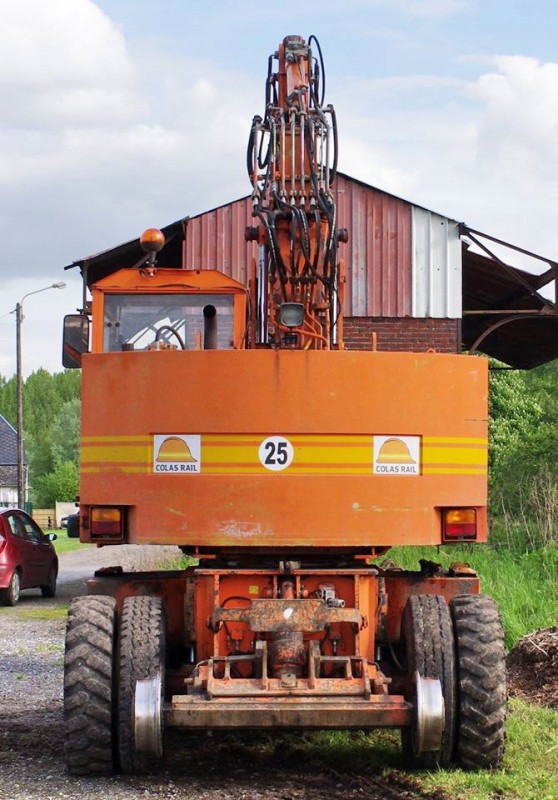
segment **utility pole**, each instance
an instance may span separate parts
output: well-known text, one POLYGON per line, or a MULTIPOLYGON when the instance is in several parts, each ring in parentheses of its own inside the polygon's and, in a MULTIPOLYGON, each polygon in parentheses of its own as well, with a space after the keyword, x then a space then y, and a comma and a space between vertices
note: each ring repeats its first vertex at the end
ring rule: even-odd
POLYGON ((21 342, 22 306, 22 302, 17 303, 15 311, 16 315, 16 395, 17 417, 17 476, 18 498, 18 507, 24 509, 25 501, 26 487, 24 457, 23 416, 23 386, 22 365, 21 342))
POLYGON ((16 321, 16 381, 17 433, 17 473, 18 507, 24 510, 26 498, 26 489, 27 485, 24 454, 23 385, 21 331, 23 319, 23 302, 27 297, 53 288, 62 289, 66 287, 66 283, 58 282, 38 290, 25 294, 15 307, 16 321))

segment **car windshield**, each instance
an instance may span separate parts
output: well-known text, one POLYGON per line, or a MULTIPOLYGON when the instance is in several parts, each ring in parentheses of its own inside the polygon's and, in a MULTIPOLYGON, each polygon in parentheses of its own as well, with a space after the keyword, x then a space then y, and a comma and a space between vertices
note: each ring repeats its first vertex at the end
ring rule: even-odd
POLYGON ((181 346, 180 339, 188 349, 208 347, 208 320, 211 320, 212 346, 221 349, 233 348, 233 296, 208 294, 151 294, 106 294, 104 304, 104 351, 113 351, 125 349, 144 350, 157 338, 172 345, 181 346))

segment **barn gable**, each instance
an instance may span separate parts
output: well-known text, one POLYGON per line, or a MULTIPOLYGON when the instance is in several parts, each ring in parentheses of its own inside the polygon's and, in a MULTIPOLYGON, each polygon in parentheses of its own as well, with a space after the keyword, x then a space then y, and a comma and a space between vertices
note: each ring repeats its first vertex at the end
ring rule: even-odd
MULTIPOLYGON (((348 229, 349 241, 339 249, 346 266, 344 311, 345 343, 348 348, 368 349, 373 341, 377 349, 455 352, 465 349, 485 353, 515 367, 528 368, 558 357, 558 318, 556 302, 557 263, 549 259, 540 258, 471 229, 465 225, 338 172, 331 189, 336 200, 338 225, 348 229), (530 256, 545 265, 542 275, 534 275, 511 264, 517 254, 530 256), (543 287, 553 287, 553 300, 540 293, 543 287), (505 245, 506 260, 496 253, 495 246, 505 245)), ((253 224, 251 198, 245 197, 190 218, 185 218, 163 228, 167 241, 159 257, 159 266, 192 269, 217 269, 247 285, 253 261, 258 260, 258 244, 244 241, 245 228, 253 224)), ((138 239, 68 266, 80 266, 89 286, 120 267, 133 267, 144 255, 138 239)))

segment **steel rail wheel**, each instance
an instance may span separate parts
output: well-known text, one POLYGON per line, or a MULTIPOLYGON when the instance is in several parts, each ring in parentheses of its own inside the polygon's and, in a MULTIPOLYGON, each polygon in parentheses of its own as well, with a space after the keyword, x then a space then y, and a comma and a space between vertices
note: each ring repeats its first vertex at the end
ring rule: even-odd
POLYGON ((116 612, 116 601, 113 597, 92 595, 73 599, 68 614, 64 668, 64 712, 65 734, 64 738, 65 758, 68 771, 74 775, 109 774, 113 771, 113 659, 116 612))
POLYGON ((410 687, 409 693, 416 706, 418 700, 416 691, 412 687, 411 679, 417 672, 422 679, 436 679, 440 681, 443 699, 443 724, 438 746, 435 750, 421 751, 422 732, 419 723, 422 712, 416 716, 415 724, 410 728, 402 728, 402 741, 404 758, 409 767, 430 769, 439 766, 447 766, 452 760, 455 736, 455 714, 456 698, 454 636, 449 610, 443 596, 415 595, 409 598, 402 617, 401 632, 405 650, 406 668, 410 687))
POLYGON ((500 766, 504 751, 504 730, 507 695, 504 638, 499 612, 494 599, 483 595, 462 595, 454 598, 450 605, 456 640, 458 700, 456 754, 461 766, 467 769, 494 769, 500 766))
MULTIPOLYGON (((165 651, 165 617, 161 598, 149 596, 127 597, 123 603, 119 636, 118 665, 118 753, 121 772, 128 774, 154 772, 159 768, 162 755, 162 746, 159 752, 141 752, 136 745, 135 725, 136 713, 136 690, 137 682, 160 677, 159 688, 161 705, 164 695, 165 651)), ((157 736, 151 735, 152 740, 162 741, 162 728, 157 736)))

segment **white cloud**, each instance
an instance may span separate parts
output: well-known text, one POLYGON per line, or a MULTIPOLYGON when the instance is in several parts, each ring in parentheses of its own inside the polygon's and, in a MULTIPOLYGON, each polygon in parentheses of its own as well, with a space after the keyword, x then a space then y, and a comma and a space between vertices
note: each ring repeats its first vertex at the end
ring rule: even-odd
POLYGON ((44 3, 33 0, 4 0, 2 7, 3 36, 0 51, 0 100, 3 110, 3 121, 15 126, 52 125, 57 122, 125 118, 139 110, 134 91, 134 67, 127 52, 124 36, 92 0, 50 0, 44 3))
POLYGON ((492 160, 499 166, 516 167, 518 161, 529 169, 537 169, 543 179, 556 172, 558 165, 558 63, 542 63, 535 59, 522 56, 499 56, 494 59, 498 71, 483 75, 469 90, 469 95, 484 104, 485 110, 479 130, 479 155, 482 160, 492 160))
POLYGON ((132 69, 127 55, 124 37, 111 21, 92 0, 50 0, 46 3, 35 0, 3 0, 3 46, 0 52, 0 85, 44 87, 56 82, 68 86, 90 86, 109 85, 116 79, 130 80, 132 69))

